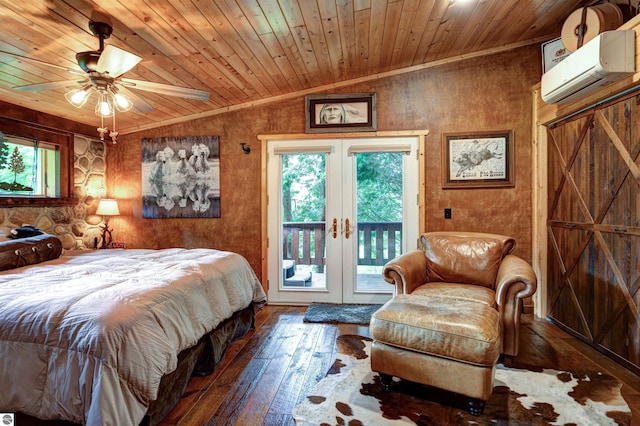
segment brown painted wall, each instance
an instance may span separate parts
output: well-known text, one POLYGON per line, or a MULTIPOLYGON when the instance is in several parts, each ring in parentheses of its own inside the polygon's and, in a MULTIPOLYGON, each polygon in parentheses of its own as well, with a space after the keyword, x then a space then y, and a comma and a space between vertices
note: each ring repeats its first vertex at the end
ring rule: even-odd
MULTIPOLYGON (((343 88, 333 93, 377 92, 378 105, 378 130, 430 129, 426 144, 426 214, 423 219, 427 230, 461 230, 503 233, 515 237, 518 242, 517 254, 531 261, 532 140, 531 135, 532 107, 530 87, 539 81, 541 74, 539 46, 535 45, 513 51, 459 62, 343 88), (471 132, 513 129, 515 136, 515 188, 499 189, 467 189, 443 190, 441 174, 441 137, 443 132, 471 132), (452 208, 453 219, 443 220, 443 210, 446 206, 452 208)), ((112 220, 115 240, 126 241, 129 247, 208 247, 239 252, 247 258, 259 276, 261 269, 261 235, 260 231, 261 169, 260 147, 255 135, 271 134, 304 133, 304 96, 296 99, 224 114, 120 137, 117 145, 110 145, 107 161, 109 195, 120 199, 123 216, 112 220), (190 135, 218 135, 220 139, 221 177, 221 219, 141 219, 141 138, 190 135), (240 142, 248 142, 253 152, 248 156, 241 151, 240 142)))

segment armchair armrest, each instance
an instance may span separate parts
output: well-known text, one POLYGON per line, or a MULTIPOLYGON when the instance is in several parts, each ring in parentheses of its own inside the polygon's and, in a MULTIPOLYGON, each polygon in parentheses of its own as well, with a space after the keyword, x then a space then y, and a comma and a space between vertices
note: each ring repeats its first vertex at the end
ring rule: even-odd
POLYGON ((383 273, 383 278, 389 283, 395 285, 394 294, 407 294, 412 293, 413 289, 427 282, 427 271, 426 258, 423 251, 419 250, 415 250, 399 256, 390 261, 384 266, 383 273))
POLYGON ((523 299, 531 296, 535 293, 537 286, 537 281, 536 276, 531 266, 522 259, 514 255, 507 255, 503 260, 498 271, 496 282, 496 302, 502 318, 503 332, 503 346, 502 353, 509 355, 517 355, 519 348, 519 338, 520 318, 522 307, 523 299))
POLYGON ((496 299, 498 304, 501 305, 508 303, 509 295, 516 298, 521 299, 532 296, 535 292, 537 288, 537 281, 536 276, 531 266, 522 259, 514 255, 506 255, 499 268, 496 280, 496 299), (513 292, 508 289, 515 283, 522 283, 517 292, 513 292))

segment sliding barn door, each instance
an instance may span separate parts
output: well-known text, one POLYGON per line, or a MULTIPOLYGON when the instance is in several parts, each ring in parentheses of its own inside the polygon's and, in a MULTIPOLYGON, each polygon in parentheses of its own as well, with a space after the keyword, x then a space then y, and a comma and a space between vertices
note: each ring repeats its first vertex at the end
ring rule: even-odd
POLYGON ((577 336, 632 370, 640 371, 640 265, 640 173, 639 169, 640 137, 640 96, 635 96, 606 106, 602 106, 550 128, 548 132, 548 177, 549 181, 548 250, 548 310, 550 318, 577 336))

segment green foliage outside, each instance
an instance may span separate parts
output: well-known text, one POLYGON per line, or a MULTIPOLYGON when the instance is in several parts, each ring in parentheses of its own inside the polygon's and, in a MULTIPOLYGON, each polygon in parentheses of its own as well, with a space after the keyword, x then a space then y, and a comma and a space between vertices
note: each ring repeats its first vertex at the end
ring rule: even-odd
POLYGON ((29 147, 8 142, 4 136, 0 131, 0 191, 15 192, 29 192, 34 191, 32 187, 27 185, 30 175, 20 180, 22 174, 26 171, 30 172, 35 169, 36 157, 34 147, 29 147))
MULTIPOLYGON (((402 220, 402 152, 384 152, 380 153, 357 153, 357 188, 358 222, 398 222, 402 220)), ((283 222, 316 222, 325 220, 326 200, 327 195, 325 167, 325 154, 297 154, 283 156, 282 184, 283 204, 283 222)))
POLYGON ((3 134, 0 131, 0 169, 4 169, 7 165, 8 163, 10 147, 3 134))
POLYGON ((320 222, 325 220, 326 206, 326 188, 325 155, 319 154, 297 154, 293 155, 283 155, 282 166, 283 222, 320 222))
MULTIPOLYGON (((382 152, 380 153, 356 153, 357 175, 357 187, 356 191, 357 207, 357 222, 402 222, 403 185, 402 152, 382 152)), ((325 154, 295 154, 282 156, 282 219, 283 223, 298 222, 325 222, 326 202, 327 197, 341 196, 341 189, 326 188, 325 154)), ((359 273, 378 273, 381 267, 369 266, 358 266, 359 273)), ((360 259, 365 257, 364 235, 359 235, 358 251, 360 259)), ((396 252, 400 253, 402 240, 401 231, 394 235, 396 252)), ((376 231, 372 231, 371 257, 376 258, 376 231)), ((386 232, 383 236, 383 251, 386 257, 389 249, 389 236, 386 232)), ((311 256, 315 257, 315 233, 309 235, 311 256)), ((298 250, 300 254, 303 249, 303 241, 300 237, 298 250)), ((290 236, 285 245, 293 244, 290 236)))
POLYGON ((381 153, 367 153, 357 154, 357 182, 358 222, 402 222, 402 190, 403 186, 402 173, 402 152, 383 152, 381 153))

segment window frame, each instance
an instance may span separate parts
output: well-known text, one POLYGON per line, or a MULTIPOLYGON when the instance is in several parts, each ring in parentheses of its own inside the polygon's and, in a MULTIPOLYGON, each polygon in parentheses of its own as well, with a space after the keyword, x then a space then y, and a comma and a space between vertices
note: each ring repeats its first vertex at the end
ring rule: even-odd
POLYGON ((46 197, 24 196, 15 195, 13 196, 0 196, 0 208, 7 207, 49 207, 70 206, 78 203, 78 198, 74 196, 74 154, 73 156, 74 133, 55 130, 42 126, 15 121, 11 119, 0 119, 0 132, 14 136, 42 140, 51 145, 57 146, 59 150, 60 160, 60 174, 59 178, 60 190, 59 197, 46 197))

